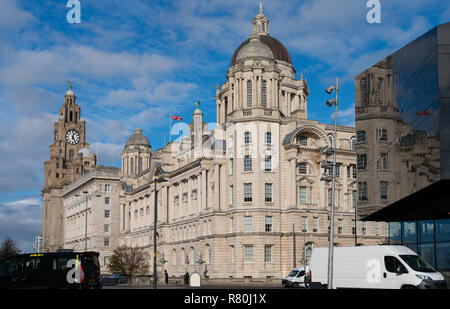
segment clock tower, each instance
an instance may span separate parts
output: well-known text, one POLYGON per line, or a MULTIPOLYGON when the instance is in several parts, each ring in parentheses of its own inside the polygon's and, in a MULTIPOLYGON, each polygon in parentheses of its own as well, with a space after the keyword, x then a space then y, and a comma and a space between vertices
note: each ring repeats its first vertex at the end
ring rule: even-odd
POLYGON ((64 103, 59 112, 59 119, 54 123, 53 138, 53 143, 50 147, 50 159, 44 163, 44 187, 42 191, 43 203, 43 225, 44 251, 55 251, 63 247, 64 224, 63 219, 64 214, 62 200, 60 195, 64 187, 96 167, 96 156, 89 151, 89 145, 86 141, 86 122, 80 118, 81 114, 80 108, 76 102, 76 97, 71 88, 71 83, 69 83, 69 88, 64 97, 64 103))

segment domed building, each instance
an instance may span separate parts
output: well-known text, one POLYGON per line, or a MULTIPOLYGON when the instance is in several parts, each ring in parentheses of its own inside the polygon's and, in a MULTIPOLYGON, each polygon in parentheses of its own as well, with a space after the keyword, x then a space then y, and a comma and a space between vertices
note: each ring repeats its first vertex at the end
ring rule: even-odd
POLYGON ((128 139, 124 148, 121 154, 122 158, 122 176, 136 175, 142 172, 147 169, 151 166, 151 158, 153 151, 151 148, 150 143, 147 137, 143 135, 141 129, 137 128, 134 132, 128 139))
POLYGON ((355 128, 338 125, 337 139, 333 138, 333 126, 308 119, 307 111, 309 90, 307 81, 301 73, 298 79, 290 54, 285 46, 269 33, 269 21, 261 8, 252 21, 253 30, 232 55, 225 82, 217 87, 215 96, 217 127, 209 131, 203 120, 203 114, 198 106, 193 113, 188 135, 152 152, 147 140, 137 131, 130 138, 122 154, 122 172, 125 177, 120 204, 120 244, 145 248, 153 255, 153 230, 155 199, 158 211, 158 266, 160 279, 165 268, 171 276, 182 276, 187 272, 207 273, 208 277, 222 280, 238 278, 278 279, 288 274, 293 266, 308 264, 312 247, 328 247, 329 215, 332 195, 331 182, 321 180, 323 174, 329 175, 333 171, 321 167, 321 161, 331 160, 322 151, 322 147, 336 145, 336 172, 335 244, 341 246, 359 244, 377 244, 386 238, 386 225, 382 223, 355 221, 357 193, 356 172, 356 153, 354 147, 355 128), (149 169, 145 170, 147 162, 143 160, 143 173, 139 174, 135 163, 141 158, 149 158, 149 169), (162 178, 164 182, 154 182, 162 178))

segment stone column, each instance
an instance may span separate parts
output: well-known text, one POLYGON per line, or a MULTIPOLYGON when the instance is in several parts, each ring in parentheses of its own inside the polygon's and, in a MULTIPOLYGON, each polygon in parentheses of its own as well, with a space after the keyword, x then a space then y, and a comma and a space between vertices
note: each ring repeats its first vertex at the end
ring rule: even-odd
POLYGON ((207 194, 206 189, 207 191, 206 180, 206 170, 204 169, 202 169, 201 174, 201 207, 202 211, 206 209, 207 208, 207 204, 206 197, 207 199, 207 194))
POLYGON ((296 157, 292 155, 291 154, 290 161, 290 206, 295 206, 297 205, 296 192, 296 157))
POLYGON ((220 165, 216 163, 214 166, 214 207, 212 207, 216 210, 220 210, 220 165))

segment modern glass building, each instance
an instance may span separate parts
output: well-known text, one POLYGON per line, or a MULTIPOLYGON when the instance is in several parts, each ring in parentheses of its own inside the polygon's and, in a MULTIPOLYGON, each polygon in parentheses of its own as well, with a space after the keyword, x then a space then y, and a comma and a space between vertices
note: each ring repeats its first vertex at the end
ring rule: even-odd
POLYGON ((359 187, 358 213, 365 221, 390 221, 390 243, 406 245, 420 254, 439 271, 450 272, 450 22, 437 26, 355 77, 355 109, 356 129, 358 138, 357 143, 358 166, 357 179, 359 187))

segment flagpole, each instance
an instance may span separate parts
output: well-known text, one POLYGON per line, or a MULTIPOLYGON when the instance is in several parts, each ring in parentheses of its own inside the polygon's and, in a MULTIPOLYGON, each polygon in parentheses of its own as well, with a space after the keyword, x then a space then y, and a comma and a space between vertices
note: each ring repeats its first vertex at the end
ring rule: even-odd
POLYGON ((171 113, 169 119, 170 117, 170 123, 169 138, 169 143, 171 143, 171 124, 172 116, 171 113))

